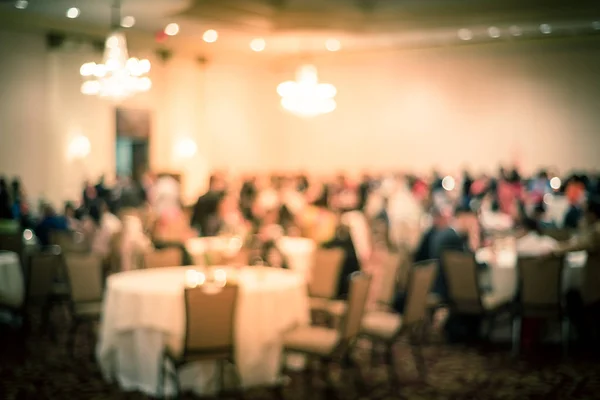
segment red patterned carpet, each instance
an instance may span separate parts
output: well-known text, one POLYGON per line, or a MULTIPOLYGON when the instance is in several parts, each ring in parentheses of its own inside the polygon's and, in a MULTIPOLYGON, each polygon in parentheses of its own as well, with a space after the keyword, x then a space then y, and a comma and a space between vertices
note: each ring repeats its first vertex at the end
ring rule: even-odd
MULTIPOLYGON (((396 354, 400 363, 399 371, 402 387, 392 394, 386 381, 385 366, 381 365, 373 369, 366 367, 366 355, 359 351, 358 358, 368 379, 367 388, 359 395, 348 381, 338 377, 340 398, 386 399, 405 398, 419 400, 431 399, 448 400, 513 399, 517 400, 538 399, 578 399, 587 400, 600 399, 600 358, 582 351, 574 352, 568 361, 563 361, 559 349, 538 349, 535 356, 517 361, 511 359, 506 348, 481 349, 435 345, 427 348, 425 352, 429 373, 426 384, 418 381, 409 349, 400 342, 396 354)), ((35 333, 26 341, 9 331, 3 329, 0 344, 0 400, 84 399, 88 400, 117 399, 135 400, 148 398, 142 394, 122 392, 118 387, 104 382, 94 361, 87 356, 88 347, 82 342, 74 359, 66 354, 63 332, 56 343, 35 333)), ((331 395, 307 389, 302 376, 293 375, 291 384, 285 390, 285 399, 324 398, 330 399, 331 395)), ((274 398, 270 392, 257 390, 248 392, 244 397, 249 400, 274 398)))

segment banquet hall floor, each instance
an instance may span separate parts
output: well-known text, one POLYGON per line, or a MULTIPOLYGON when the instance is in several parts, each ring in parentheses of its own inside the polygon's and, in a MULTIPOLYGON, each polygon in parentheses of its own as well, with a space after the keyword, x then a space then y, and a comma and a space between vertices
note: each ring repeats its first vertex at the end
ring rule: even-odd
MULTIPOLYGON (((483 348, 452 347, 438 344, 426 348, 425 356, 429 372, 427 383, 418 382, 409 349, 401 343, 396 349, 402 388, 399 393, 390 394, 383 365, 377 366, 368 373, 369 378, 367 390, 360 395, 364 399, 392 399, 397 398, 422 399, 522 399, 600 399, 600 370, 596 357, 580 350, 573 352, 567 361, 562 359, 558 348, 537 349, 534 356, 527 356, 517 360, 512 359, 507 348, 502 346, 483 348)), ((35 332, 26 342, 16 334, 4 329, 0 334, 0 399, 6 400, 79 399, 94 400, 109 399, 147 400, 146 395, 122 392, 117 386, 105 382, 102 378, 97 364, 87 355, 89 350, 84 340, 77 346, 75 358, 70 358, 65 349, 65 332, 60 333, 57 343, 35 332)), ((291 375, 292 381, 285 391, 285 399, 330 398, 321 392, 312 393, 305 391, 302 375, 291 375)), ((274 398, 269 391, 251 389, 244 397, 249 400, 274 398)), ((351 385, 343 384, 339 393, 341 398, 357 398, 351 385)), ((358 350, 359 365, 366 367, 367 352, 358 350)))

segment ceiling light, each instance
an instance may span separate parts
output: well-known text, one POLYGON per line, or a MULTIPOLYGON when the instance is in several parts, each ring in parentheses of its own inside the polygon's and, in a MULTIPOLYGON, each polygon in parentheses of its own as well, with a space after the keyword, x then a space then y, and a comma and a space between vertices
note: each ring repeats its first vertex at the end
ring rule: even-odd
POLYGON ((78 17, 80 15, 80 11, 78 8, 74 7, 70 8, 69 8, 66 13, 67 18, 73 19, 78 17))
POLYGON ((323 83, 319 83, 316 66, 311 65, 303 65, 297 71, 296 81, 286 81, 278 85, 277 92, 281 97, 281 106, 286 110, 298 116, 305 117, 314 117, 322 114, 326 114, 335 110, 337 105, 335 99, 337 91, 334 85, 323 83))
POLYGON ((256 38, 251 41, 250 46, 251 49, 256 52, 259 52, 264 50, 266 46, 265 40, 261 38, 256 38))
POLYGON ((205 31, 203 35, 203 40, 208 43, 214 43, 218 38, 218 32, 212 29, 208 29, 210 30, 205 31))
POLYGON ((600 30, 600 21, 596 21, 592 22, 592 28, 595 30, 600 30))
POLYGON ((491 38, 499 38, 501 35, 500 29, 494 26, 488 28, 488 33, 491 38))
POLYGON ((552 31, 552 27, 548 24, 542 24, 541 23, 540 28, 541 33, 546 34, 550 34, 552 31))
POLYGON ((509 30, 510 34, 514 36, 521 36, 522 34, 522 29, 518 26, 514 25, 509 28, 509 30))
POLYGON ((26 0, 17 0, 15 3, 15 7, 18 9, 25 9, 28 5, 28 1, 26 0))
POLYGON ((473 36, 472 32, 468 29, 463 28, 458 31, 458 37, 462 40, 470 40, 474 37, 473 36))
POLYGON ((121 19, 121 26, 124 28, 130 28, 134 26, 135 22, 136 22, 134 17, 132 16, 126 16, 121 19))
POLYGON ((328 39, 325 44, 326 49, 333 52, 337 51, 341 49, 341 45, 339 40, 331 38, 332 39, 328 39))
POLYGON ((176 23, 171 23, 167 25, 164 31, 166 35, 170 36, 174 36, 178 34, 179 32, 179 25, 176 23))

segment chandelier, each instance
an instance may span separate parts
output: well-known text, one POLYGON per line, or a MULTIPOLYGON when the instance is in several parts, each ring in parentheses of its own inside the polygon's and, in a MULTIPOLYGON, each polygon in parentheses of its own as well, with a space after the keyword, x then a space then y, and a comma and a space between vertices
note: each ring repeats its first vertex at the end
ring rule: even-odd
MULTIPOLYGON (((126 39, 124 33, 119 30, 115 29, 106 39, 102 63, 88 62, 81 66, 80 73, 85 80, 81 86, 81 93, 88 95, 93 95, 118 101, 131 96, 139 92, 145 92, 151 89, 152 83, 148 76, 151 66, 149 60, 145 59, 129 58, 126 39)), ((113 7, 113 29, 120 24, 120 2, 117 0, 113 7)))
POLYGON ((277 92, 281 97, 281 104, 284 109, 296 115, 303 117, 312 117, 332 112, 336 107, 336 103, 334 98, 337 92, 334 85, 323 83, 319 83, 316 66, 311 65, 304 65, 298 68, 296 76, 296 81, 287 81, 278 85, 277 92))

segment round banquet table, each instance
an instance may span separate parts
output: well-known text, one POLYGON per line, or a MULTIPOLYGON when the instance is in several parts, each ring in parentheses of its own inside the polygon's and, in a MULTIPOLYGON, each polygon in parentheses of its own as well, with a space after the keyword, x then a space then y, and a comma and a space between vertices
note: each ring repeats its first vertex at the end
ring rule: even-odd
MULTIPOLYGON (((282 237, 276 241, 279 249, 287 259, 291 270, 301 275, 307 280, 310 278, 310 273, 312 266, 314 253, 316 248, 316 244, 312 239, 295 237, 282 237)), ((204 237, 202 238, 193 238, 186 241, 185 246, 189 254, 195 259, 203 254, 208 248, 217 251, 226 251, 229 238, 225 237, 204 237)))
MULTIPOLYGON (((495 254, 490 247, 480 249, 476 253, 476 260, 480 263, 489 265, 489 269, 487 273, 482 274, 483 286, 491 285, 493 292, 511 298, 516 294, 517 286, 517 271, 516 267, 517 259, 517 253, 513 250, 500 250, 495 254)), ((582 271, 587 259, 587 254, 584 250, 579 252, 574 252, 566 254, 566 266, 563 271, 563 275, 562 288, 565 293, 571 289, 576 289, 581 287, 581 279, 582 271)))
MULTIPOLYGON (((106 379, 116 379, 124 390, 138 390, 150 395, 156 395, 159 366, 159 360, 165 345, 169 344, 178 350, 183 346, 185 323, 184 289, 187 267, 167 268, 129 271, 116 274, 108 277, 97 349, 98 361, 106 379)), ((239 269, 224 267, 229 278, 238 283, 239 292, 235 320, 235 361, 242 384, 246 387, 269 384, 276 382, 280 365, 281 345, 280 338, 283 332, 299 324, 308 324, 310 320, 306 286, 303 277, 286 270, 264 267, 243 267, 239 269)), ((215 362, 203 362, 184 367, 180 371, 181 390, 190 389, 199 394, 214 392, 215 362)), ((173 389, 171 382, 166 382, 166 393, 171 393, 173 389)))
POLYGON ((22 305, 24 298, 24 283, 23 274, 18 254, 14 252, 6 251, 0 251, 0 304, 14 308, 18 308, 22 305))

